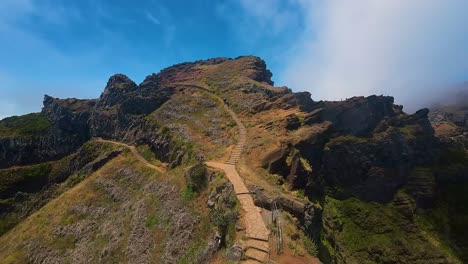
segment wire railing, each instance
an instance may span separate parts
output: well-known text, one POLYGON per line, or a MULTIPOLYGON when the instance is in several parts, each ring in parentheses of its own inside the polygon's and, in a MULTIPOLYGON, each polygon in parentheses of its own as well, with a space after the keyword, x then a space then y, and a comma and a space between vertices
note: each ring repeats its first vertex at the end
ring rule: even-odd
POLYGON ((281 213, 279 209, 275 200, 274 199, 271 205, 272 218, 272 222, 274 226, 275 238, 276 238, 277 254, 280 255, 283 253, 283 240, 281 222, 281 213))

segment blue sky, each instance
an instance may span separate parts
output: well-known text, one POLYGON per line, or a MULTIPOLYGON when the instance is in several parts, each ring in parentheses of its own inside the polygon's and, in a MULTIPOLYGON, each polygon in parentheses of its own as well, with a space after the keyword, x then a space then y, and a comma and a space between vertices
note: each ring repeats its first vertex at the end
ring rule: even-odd
POLYGON ((357 95, 384 94, 395 96, 397 102, 411 110, 423 106, 441 94, 451 93, 445 87, 450 84, 468 80, 468 17, 465 13, 468 8, 468 0, 355 0, 351 1, 333 0, 199 0, 195 1, 171 0, 143 0, 137 1, 107 0, 0 0, 0 118, 41 110, 43 94, 59 97, 97 98, 103 90, 109 76, 116 73, 124 73, 139 84, 145 76, 176 63, 214 57, 234 57, 251 54, 265 58, 277 85, 287 85, 293 89, 310 91, 314 99, 342 99, 357 95))
MULTIPOLYGON (((279 0, 275 6, 269 6, 266 1, 262 6, 250 1, 214 1, 204 0, 196 1, 174 0, 169 1, 143 0, 139 2, 118 0, 97 1, 93 0, 2 0, 0 4, 0 33, 2 37, 0 44, 0 117, 40 110, 43 93, 58 97, 96 98, 101 93, 109 76, 115 73, 124 73, 138 83, 146 76, 172 64, 214 57, 236 57, 241 55, 254 54, 265 59, 274 73, 281 72, 282 65, 279 54, 287 51, 290 42, 301 30, 301 12, 295 3, 279 0), (255 5, 259 13, 251 15, 244 10, 251 4, 255 5), (264 20, 262 11, 288 17, 269 19, 270 13, 264 20)), ((273 79, 278 80, 276 74, 273 79)))

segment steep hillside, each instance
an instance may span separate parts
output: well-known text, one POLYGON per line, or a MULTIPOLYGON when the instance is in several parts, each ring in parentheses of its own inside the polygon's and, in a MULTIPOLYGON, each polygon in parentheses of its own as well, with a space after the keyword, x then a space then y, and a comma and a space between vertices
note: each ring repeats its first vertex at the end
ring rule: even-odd
POLYGON ((318 263, 317 254, 323 263, 461 263, 468 260, 467 219, 468 158, 465 148, 441 137, 436 126, 430 126, 428 108, 409 115, 388 96, 354 97, 340 102, 314 101, 308 92, 293 93, 288 87, 274 87, 264 60, 247 55, 235 59, 221 58, 178 64, 148 76, 139 86, 123 74, 112 75, 99 99, 61 99, 45 96, 43 112, 0 120, 0 257, 7 263, 111 263, 120 262, 143 263, 192 263, 263 262, 268 259, 281 263, 318 263), (279 218, 281 233, 271 216, 275 204, 282 210, 272 215, 279 218))

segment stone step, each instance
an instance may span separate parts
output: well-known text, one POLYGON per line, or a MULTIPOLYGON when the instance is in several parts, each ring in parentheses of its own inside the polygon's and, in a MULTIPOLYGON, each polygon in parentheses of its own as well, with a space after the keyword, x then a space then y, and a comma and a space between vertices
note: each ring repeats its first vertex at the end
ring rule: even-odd
POLYGON ((245 253, 245 255, 244 255, 247 259, 251 259, 257 261, 261 263, 265 263, 268 259, 268 253, 252 248, 249 248, 245 253))
MULTIPOLYGON (((245 220, 245 224, 247 228, 247 231, 245 235, 246 238, 261 241, 268 242, 269 240, 268 234, 268 230, 255 230, 254 228, 250 228, 249 230, 249 221, 251 221, 253 220, 245 220)), ((256 219, 253 221, 257 221, 256 219)), ((259 221, 261 221, 260 219, 259 221)))
POLYGON ((255 264, 262 263, 256 260, 251 259, 247 259, 247 260, 240 262, 243 264, 255 264))
POLYGON ((245 241, 243 245, 247 248, 254 248, 267 253, 269 252, 269 243, 265 241, 256 240, 252 239, 248 239, 250 240, 245 241))

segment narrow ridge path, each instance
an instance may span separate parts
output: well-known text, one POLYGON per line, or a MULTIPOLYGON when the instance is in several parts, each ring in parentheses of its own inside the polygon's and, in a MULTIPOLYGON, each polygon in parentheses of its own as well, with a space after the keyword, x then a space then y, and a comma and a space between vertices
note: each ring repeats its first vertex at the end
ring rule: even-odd
POLYGON ((248 189, 236 169, 236 166, 240 158, 246 142, 246 129, 235 113, 220 99, 225 109, 231 116, 236 123, 239 130, 239 138, 237 143, 231 153, 229 160, 224 163, 214 162, 205 162, 210 167, 217 168, 223 170, 230 181, 233 184, 234 190, 244 212, 244 222, 245 226, 246 240, 241 240, 243 246, 246 250, 244 255, 246 259, 243 263, 266 263, 269 259, 269 254, 270 250, 269 245, 269 231, 262 217, 260 208, 255 205, 252 197, 248 189))
POLYGON ((96 141, 100 142, 109 143, 122 146, 130 149, 130 150, 135 157, 139 160, 146 166, 155 170, 161 173, 165 173, 165 169, 152 164, 149 162, 143 157, 138 152, 135 146, 130 145, 120 142, 110 140, 106 140, 101 138, 95 138, 96 141))

